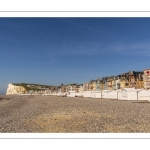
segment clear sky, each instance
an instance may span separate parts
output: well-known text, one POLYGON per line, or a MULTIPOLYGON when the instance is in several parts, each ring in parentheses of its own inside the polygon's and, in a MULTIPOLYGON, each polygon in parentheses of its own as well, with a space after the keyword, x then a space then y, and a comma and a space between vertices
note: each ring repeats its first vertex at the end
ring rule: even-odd
POLYGON ((101 78, 105 76, 117 75, 130 70, 135 71, 143 71, 143 69, 150 68, 150 18, 0 18, 0 69, 1 67, 0 76, 0 94, 5 94, 8 83, 33 83, 49 85, 56 85, 74 83, 82 83, 87 82, 93 79, 101 78))

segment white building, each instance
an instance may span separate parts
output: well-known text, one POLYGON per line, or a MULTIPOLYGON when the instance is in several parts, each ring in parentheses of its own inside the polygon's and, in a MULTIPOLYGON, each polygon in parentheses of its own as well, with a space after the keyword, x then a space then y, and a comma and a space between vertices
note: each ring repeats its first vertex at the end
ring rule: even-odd
POLYGON ((150 69, 145 69, 144 72, 143 76, 144 86, 145 89, 150 89, 150 69))
POLYGON ((92 91, 84 91, 83 93, 83 97, 90 97, 91 99, 92 95, 92 91))
POLYGON ((149 100, 150 102, 150 90, 140 89, 142 90, 138 91, 138 100, 149 100))
POLYGON ((102 98, 109 99, 109 92, 112 90, 103 90, 102 93, 102 98))
POLYGON ((120 100, 138 100, 138 91, 142 90, 141 89, 129 88, 124 88, 122 91, 122 99, 120 100))
POLYGON ((68 93, 67 97, 76 97, 76 91, 69 91, 69 95, 68 93))
POLYGON ((95 98, 102 98, 102 92, 100 91, 95 91, 95 98))
POLYGON ((111 99, 118 99, 118 91, 116 90, 111 90, 113 91, 109 91, 108 94, 108 98, 111 99))

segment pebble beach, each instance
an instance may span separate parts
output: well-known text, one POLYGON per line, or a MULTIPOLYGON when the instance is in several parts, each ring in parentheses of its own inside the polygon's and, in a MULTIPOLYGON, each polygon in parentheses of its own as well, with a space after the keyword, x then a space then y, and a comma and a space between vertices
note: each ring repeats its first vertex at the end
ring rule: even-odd
POLYGON ((26 95, 22 96, 18 95, 0 95, 0 132, 3 133, 150 133, 150 103, 145 101, 141 102, 116 100, 104 99, 84 98, 80 97, 69 97, 47 96, 32 96, 26 95))

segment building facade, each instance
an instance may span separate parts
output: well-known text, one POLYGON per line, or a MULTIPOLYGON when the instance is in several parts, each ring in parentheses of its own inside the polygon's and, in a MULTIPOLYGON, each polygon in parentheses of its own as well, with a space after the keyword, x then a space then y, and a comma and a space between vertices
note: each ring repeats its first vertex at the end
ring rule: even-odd
POLYGON ((146 89, 150 89, 150 67, 149 69, 145 69, 143 72, 143 77, 142 75, 143 78, 143 82, 145 90, 146 89))

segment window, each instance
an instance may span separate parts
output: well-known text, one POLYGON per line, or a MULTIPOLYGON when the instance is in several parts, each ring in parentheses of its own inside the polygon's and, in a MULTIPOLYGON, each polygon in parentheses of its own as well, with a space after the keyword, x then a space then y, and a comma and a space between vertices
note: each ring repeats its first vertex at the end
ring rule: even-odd
POLYGON ((131 82, 135 82, 135 78, 134 80, 132 77, 131 82))

